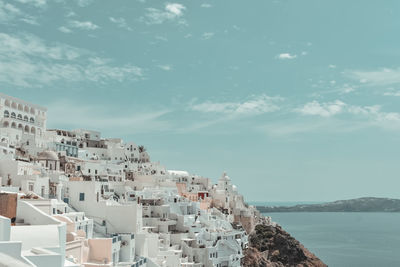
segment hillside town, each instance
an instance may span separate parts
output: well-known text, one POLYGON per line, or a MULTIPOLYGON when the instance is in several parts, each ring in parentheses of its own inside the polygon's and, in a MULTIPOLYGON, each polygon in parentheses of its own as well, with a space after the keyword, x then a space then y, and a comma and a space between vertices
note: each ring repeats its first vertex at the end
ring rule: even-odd
POLYGON ((106 266, 134 267, 143 266, 176 266, 193 267, 216 266, 243 266, 242 262, 249 243, 248 237, 258 223, 271 224, 270 218, 265 218, 252 206, 247 205, 228 175, 224 172, 214 185, 211 179, 179 170, 169 170, 158 162, 153 162, 145 147, 119 138, 105 138, 98 131, 83 129, 56 129, 47 127, 47 108, 4 94, 0 94, 0 266, 36 266, 40 267, 83 266, 87 267, 106 266))

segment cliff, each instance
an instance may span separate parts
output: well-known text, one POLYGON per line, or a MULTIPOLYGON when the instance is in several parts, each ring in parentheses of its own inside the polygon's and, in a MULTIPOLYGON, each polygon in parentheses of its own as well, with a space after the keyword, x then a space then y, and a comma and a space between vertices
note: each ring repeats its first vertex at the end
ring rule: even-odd
POLYGON ((247 267, 280 267, 284 266, 303 267, 327 267, 324 263, 308 250, 298 241, 292 237, 278 225, 260 224, 256 226, 254 231, 249 235, 249 247, 245 252, 245 256, 242 261, 242 266, 247 267))
POLYGON ((289 207, 279 206, 257 206, 257 208, 261 213, 278 212, 400 212, 400 199, 381 198, 369 197, 365 197, 363 198, 354 199, 346 200, 339 200, 337 201, 319 204, 298 205, 289 207))

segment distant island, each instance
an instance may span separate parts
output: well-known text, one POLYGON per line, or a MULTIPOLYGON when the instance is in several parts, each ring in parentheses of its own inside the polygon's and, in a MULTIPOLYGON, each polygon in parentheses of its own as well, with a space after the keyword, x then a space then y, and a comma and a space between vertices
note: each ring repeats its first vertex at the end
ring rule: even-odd
POLYGON ((371 197, 364 197, 362 198, 353 199, 347 200, 341 200, 319 204, 303 204, 292 206, 255 206, 261 213, 282 212, 400 212, 400 199, 381 198, 371 197))

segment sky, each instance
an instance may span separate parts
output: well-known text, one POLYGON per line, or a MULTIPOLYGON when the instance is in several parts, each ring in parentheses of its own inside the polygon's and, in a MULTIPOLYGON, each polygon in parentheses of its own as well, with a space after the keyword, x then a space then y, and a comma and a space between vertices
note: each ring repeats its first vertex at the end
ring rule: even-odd
POLYGON ((400 198, 400 151, 400 1, 291 0, 173 0, 169 2, 154 0, 0 0, 0 92, 48 107, 48 128, 76 129, 83 128, 102 131, 103 137, 118 137, 146 146, 153 161, 159 161, 169 169, 181 170, 211 178, 215 183, 225 170, 248 201, 327 201, 368 196, 400 198))

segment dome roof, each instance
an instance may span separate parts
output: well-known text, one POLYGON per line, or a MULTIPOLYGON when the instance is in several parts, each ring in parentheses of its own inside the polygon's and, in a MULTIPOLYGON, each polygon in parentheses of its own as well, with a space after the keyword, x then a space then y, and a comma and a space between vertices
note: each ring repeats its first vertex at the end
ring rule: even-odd
POLYGON ((231 180, 230 177, 225 173, 227 172, 224 172, 221 177, 220 179, 226 181, 230 181, 231 180))
POLYGON ((38 154, 38 158, 41 159, 55 160, 59 160, 57 153, 53 151, 47 151, 49 150, 45 151, 44 151, 38 154))

